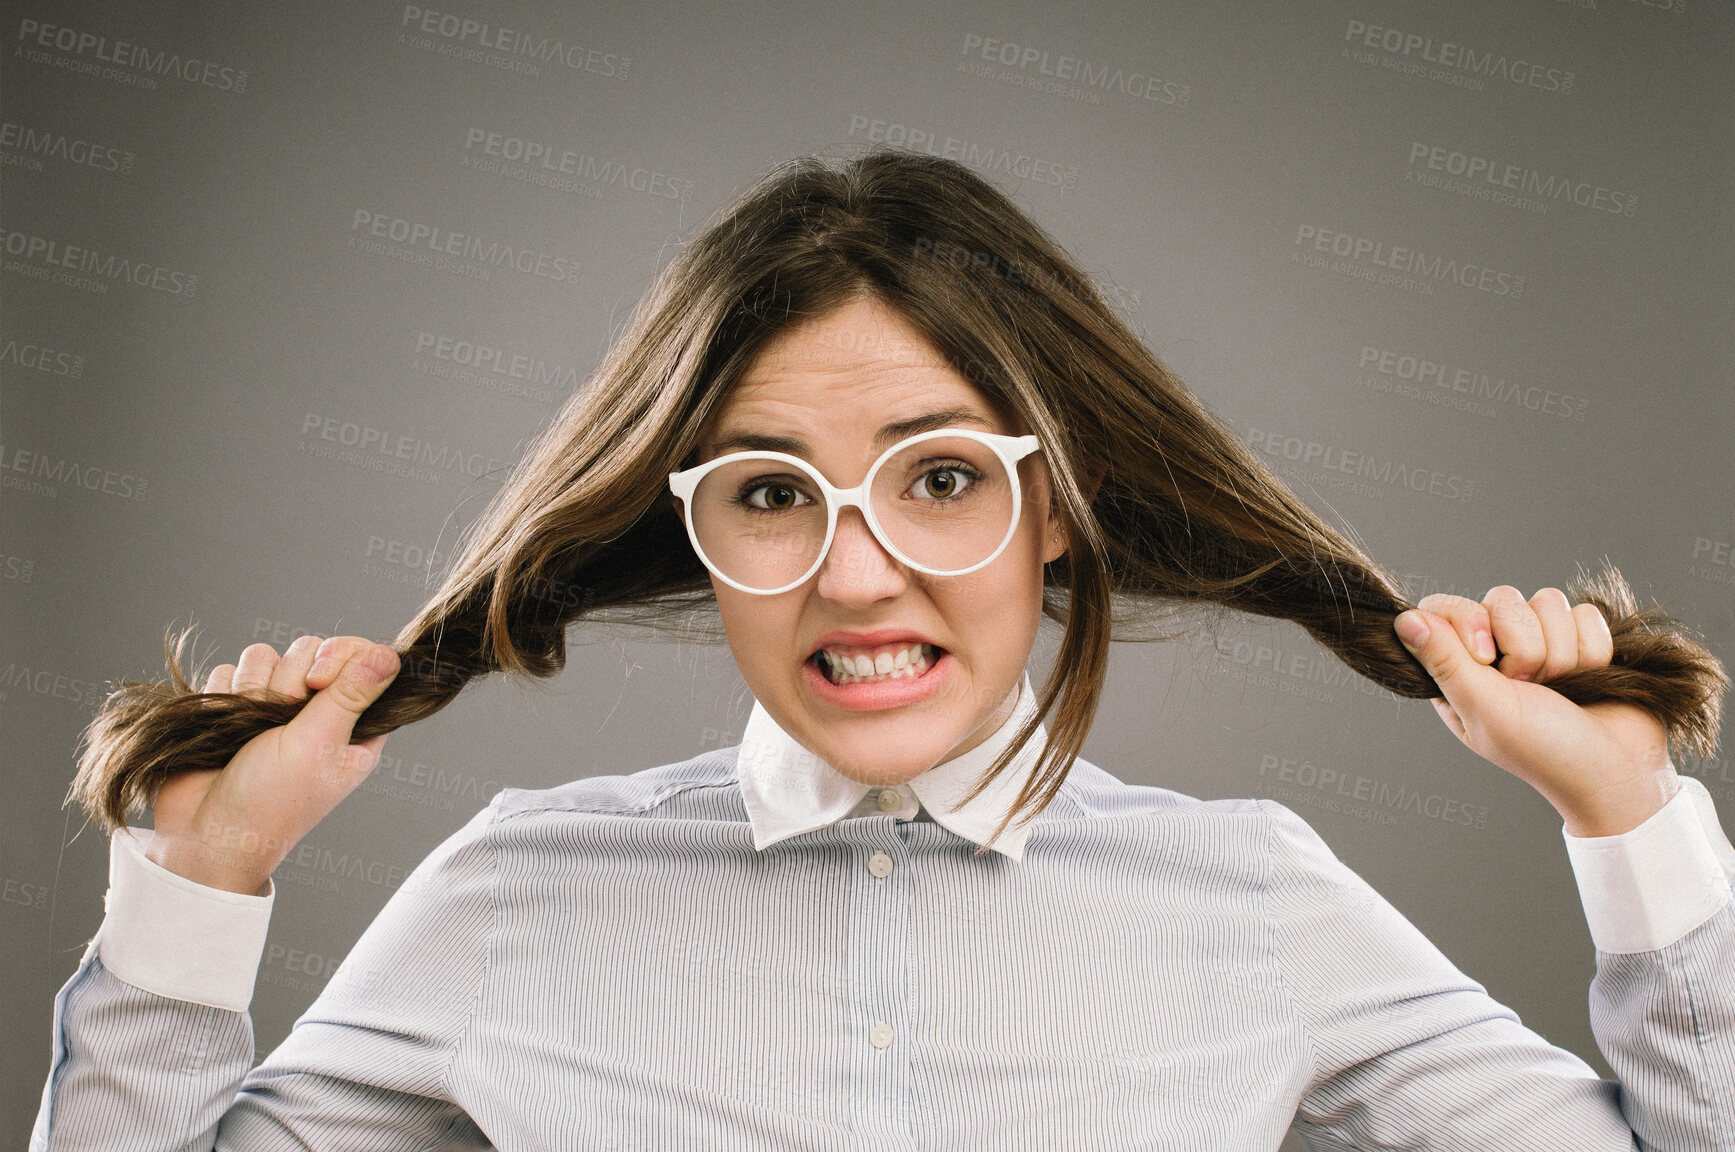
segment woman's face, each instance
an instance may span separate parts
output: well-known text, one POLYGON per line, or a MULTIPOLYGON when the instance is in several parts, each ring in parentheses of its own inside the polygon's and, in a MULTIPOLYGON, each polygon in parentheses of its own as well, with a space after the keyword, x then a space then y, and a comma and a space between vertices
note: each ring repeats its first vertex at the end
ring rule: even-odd
MULTIPOLYGON (((1058 516, 1051 515, 1047 472, 1040 451, 1019 464, 1023 503, 1015 536, 993 562, 964 576, 931 576, 906 567, 878 544, 857 507, 841 509, 830 549, 818 571, 800 586, 771 596, 742 592, 711 576, 735 661, 754 696, 785 731, 844 775, 867 784, 898 784, 981 743, 1010 716, 1040 618, 1043 565, 1063 553, 1058 516), (927 642, 942 650, 918 679, 896 678, 878 685, 831 686, 817 649, 835 633, 891 633, 891 644, 845 644, 837 650, 870 655, 927 642)), ((810 323, 786 330, 767 345, 708 429, 700 446, 700 463, 742 448, 727 441, 744 436, 788 437, 808 446, 791 452, 813 464, 835 487, 854 487, 888 445, 875 439, 882 426, 949 409, 968 411, 946 425, 1009 435, 1024 434, 897 313, 872 298, 859 298, 810 323)))

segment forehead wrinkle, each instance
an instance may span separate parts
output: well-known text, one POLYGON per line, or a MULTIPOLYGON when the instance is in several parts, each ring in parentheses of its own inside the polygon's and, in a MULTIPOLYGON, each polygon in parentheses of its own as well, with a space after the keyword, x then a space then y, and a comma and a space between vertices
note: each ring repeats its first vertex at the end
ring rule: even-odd
POLYGON ((869 387, 881 387, 895 383, 925 381, 952 383, 956 381, 948 366, 931 355, 913 356, 896 360, 851 354, 816 351, 808 354, 789 354, 766 357, 746 373, 739 386, 739 393, 761 390, 781 384, 794 384, 801 393, 811 392, 811 387, 836 388, 857 384, 869 387))
MULTIPOLYGON (((985 404, 968 385, 952 376, 937 382, 948 386, 936 390, 917 386, 922 382, 912 378, 906 366, 880 362, 863 371, 832 367, 806 372, 793 372, 768 364, 762 374, 756 370, 741 382, 714 431, 700 451, 704 460, 718 453, 721 440, 744 435, 783 436, 806 441, 804 431, 816 422, 798 417, 792 422, 778 414, 785 408, 818 415, 835 407, 827 394, 846 388, 858 394, 865 390, 870 394, 862 406, 876 417, 869 426, 877 433, 889 413, 903 413, 902 420, 944 409, 971 408, 984 417, 984 429, 992 429, 996 416, 991 405, 985 404), (765 396, 764 391, 791 383, 810 387, 797 387, 795 396, 765 396), (889 392, 893 394, 880 401, 870 396, 889 392)), ((812 458, 811 450, 800 454, 812 458)))
MULTIPOLYGON (((875 434, 873 448, 883 450, 903 439, 919 434, 957 426, 974 425, 985 431, 995 431, 993 419, 967 407, 953 405, 929 410, 884 423, 875 434)), ((817 463, 811 447, 797 435, 731 431, 714 442, 704 454, 706 460, 726 448, 732 450, 763 450, 787 452, 817 463)))
MULTIPOLYGON (((746 368, 716 414, 699 448, 701 461, 723 453, 722 439, 744 436, 823 440, 827 426, 847 426, 846 437, 877 431, 888 422, 959 408, 973 409, 985 418, 984 430, 998 430, 1007 417, 994 400, 970 383, 935 343, 896 312, 870 300, 851 304, 825 317, 794 325, 773 336, 746 368)), ((763 443, 727 447, 772 447, 763 443)), ((796 452, 811 459, 813 452, 796 452)))

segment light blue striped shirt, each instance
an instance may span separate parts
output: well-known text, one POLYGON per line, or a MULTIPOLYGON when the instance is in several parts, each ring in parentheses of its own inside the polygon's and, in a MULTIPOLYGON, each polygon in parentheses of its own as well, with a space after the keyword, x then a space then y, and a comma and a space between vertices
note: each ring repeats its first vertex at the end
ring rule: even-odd
POLYGON ((956 814, 949 803, 1006 744, 1033 698, 1026 679, 1017 712, 984 745, 901 786, 880 790, 846 780, 787 737, 757 703, 742 744, 626 776, 593 777, 546 790, 505 789, 422 862, 388 902, 285 1041, 255 1069, 249 1003, 272 898, 205 889, 151 864, 128 831, 114 834, 106 919, 54 1004, 52 1059, 32 1149, 942 1149, 1275 1149, 1292 1124, 1311 1149, 1729 1149, 1735 1136, 1735 856, 1701 785, 1690 778, 1658 815, 1622 836, 1567 841, 1597 948, 1590 1021, 1618 1083, 1530 1031, 1339 860, 1299 816, 1269 799, 1198 800, 1163 788, 1129 785, 1081 758, 1049 808, 975 858, 1042 746, 1036 738, 1005 781, 956 814))

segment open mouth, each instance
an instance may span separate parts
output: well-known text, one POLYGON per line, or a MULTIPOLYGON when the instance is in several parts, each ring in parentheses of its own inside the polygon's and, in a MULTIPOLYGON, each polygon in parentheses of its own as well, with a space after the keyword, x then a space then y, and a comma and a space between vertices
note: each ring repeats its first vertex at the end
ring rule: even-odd
POLYGON ((904 645, 886 645, 870 653, 842 654, 821 648, 808 659, 831 684, 840 685, 920 678, 936 663, 945 650, 929 643, 912 642, 904 645))

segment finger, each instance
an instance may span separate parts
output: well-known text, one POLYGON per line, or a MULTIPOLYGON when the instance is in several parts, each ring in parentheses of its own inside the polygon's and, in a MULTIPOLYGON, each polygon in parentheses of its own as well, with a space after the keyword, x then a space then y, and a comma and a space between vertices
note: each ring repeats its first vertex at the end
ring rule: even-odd
POLYGON ((1613 642, 1607 619, 1594 603, 1585 602, 1573 606, 1572 613, 1578 624, 1579 657, 1578 668, 1587 669, 1607 666, 1612 660, 1613 642))
POLYGON ((278 654, 272 646, 261 642, 250 645, 241 653, 233 681, 233 691, 239 693, 253 692, 265 687, 269 682, 272 671, 278 661, 278 654))
POLYGON ((384 690, 399 670, 399 657, 391 646, 361 640, 360 645, 346 645, 348 657, 326 687, 317 690, 307 704, 289 725, 302 727, 302 735, 313 737, 323 748, 342 748, 348 744, 356 719, 384 690))
POLYGON ((321 641, 319 637, 311 635, 303 635, 290 644, 272 672, 269 685, 272 690, 289 696, 295 699, 305 699, 308 694, 306 678, 321 641))
POLYGON ((1491 623, 1486 606, 1468 598, 1451 594, 1435 593, 1423 598, 1418 606, 1426 611, 1449 620, 1467 651, 1481 664, 1491 664, 1497 656, 1491 630, 1491 623))
POLYGON ((351 655, 360 650, 364 650, 372 643, 366 637, 346 636, 326 637, 317 647, 314 660, 305 679, 308 687, 317 692, 330 684, 351 655))
POLYGON ((1494 667, 1511 679, 1533 681, 1543 666, 1547 655, 1546 641, 1535 611, 1514 586, 1504 585, 1490 589, 1482 601, 1488 607, 1496 646, 1503 655, 1494 667))
POLYGON ((1446 703, 1450 704, 1458 717, 1478 714, 1476 704, 1488 687, 1487 678, 1496 676, 1493 670, 1478 663, 1464 646, 1457 632, 1445 618, 1424 610, 1412 609, 1399 614, 1395 622, 1395 629, 1401 641, 1419 660, 1440 689, 1446 703))
POLYGON ((1466 730, 1461 718, 1451 704, 1444 699, 1436 697, 1431 700, 1437 712, 1453 734, 1461 740, 1467 739, 1466 730))
POLYGON ((209 693, 227 693, 232 691, 233 676, 236 669, 235 664, 223 664, 212 669, 207 678, 203 691, 209 693))
POLYGON ((1580 642, 1577 623, 1565 593, 1556 587, 1545 587, 1530 598, 1528 604, 1539 621, 1546 650, 1544 661, 1532 679, 1541 684, 1573 670, 1580 663, 1580 642))

